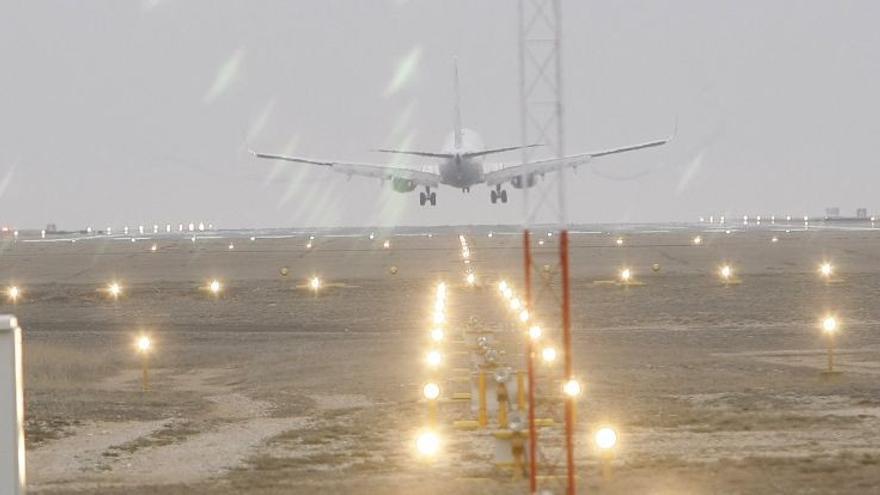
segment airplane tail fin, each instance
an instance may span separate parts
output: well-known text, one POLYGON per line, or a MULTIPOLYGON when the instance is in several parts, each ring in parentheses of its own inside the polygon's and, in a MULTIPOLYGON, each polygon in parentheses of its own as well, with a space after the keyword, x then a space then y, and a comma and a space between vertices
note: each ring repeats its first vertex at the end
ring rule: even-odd
POLYGON ((456 56, 454 59, 454 96, 455 100, 454 115, 454 145, 456 149, 460 149, 462 145, 462 135, 461 110, 460 106, 461 102, 460 97, 459 70, 458 72, 458 60, 456 56))

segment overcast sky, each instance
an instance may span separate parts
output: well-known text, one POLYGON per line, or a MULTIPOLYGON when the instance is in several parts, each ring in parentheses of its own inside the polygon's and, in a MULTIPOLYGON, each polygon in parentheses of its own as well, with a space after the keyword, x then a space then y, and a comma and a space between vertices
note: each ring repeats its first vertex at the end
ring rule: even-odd
MULTIPOLYGON (((6 0, 0 6, 0 223, 33 228, 55 221, 61 228, 206 220, 226 227, 520 223, 523 213, 520 194, 512 192, 509 205, 490 205, 486 186, 474 187, 469 195, 441 186, 436 208, 419 208, 417 192, 398 195, 375 180, 346 177, 326 170, 254 160, 245 148, 364 162, 380 162, 388 157, 368 151, 382 145, 437 150, 452 126, 452 59, 460 58, 464 125, 479 132, 489 147, 519 144, 517 14, 514 0, 62 1, 6 0)), ((879 210, 877 140, 880 131, 880 28, 880 3, 873 1, 607 1, 563 0, 566 148, 571 154, 667 136, 678 118, 677 140, 665 149, 605 159, 568 177, 570 219, 575 222, 692 220, 706 213, 820 214, 825 206, 879 210)))

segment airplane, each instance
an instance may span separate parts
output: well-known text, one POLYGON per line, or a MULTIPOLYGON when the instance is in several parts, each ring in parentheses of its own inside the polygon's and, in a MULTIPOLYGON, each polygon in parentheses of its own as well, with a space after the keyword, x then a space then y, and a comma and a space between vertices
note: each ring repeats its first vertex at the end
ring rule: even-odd
POLYGON ((332 170, 350 176, 362 176, 390 180, 394 191, 402 193, 410 192, 419 187, 424 187, 424 192, 420 192, 420 205, 437 205, 436 192, 431 188, 438 188, 441 184, 461 189, 465 193, 469 193, 472 186, 483 183, 491 188, 490 195, 491 203, 508 203, 507 191, 502 186, 507 183, 517 189, 534 186, 539 176, 569 168, 575 169, 601 157, 661 146, 670 141, 672 137, 622 147, 539 160, 498 167, 484 168, 483 158, 490 155, 539 146, 539 144, 493 148, 485 148, 479 135, 472 130, 461 127, 461 118, 458 68, 456 62, 454 84, 455 94, 454 127, 439 151, 400 150, 396 149, 377 149, 376 152, 413 156, 438 160, 440 164, 418 168, 400 167, 390 164, 372 164, 330 160, 323 160, 260 152, 249 150, 256 158, 277 160, 328 167, 332 170))

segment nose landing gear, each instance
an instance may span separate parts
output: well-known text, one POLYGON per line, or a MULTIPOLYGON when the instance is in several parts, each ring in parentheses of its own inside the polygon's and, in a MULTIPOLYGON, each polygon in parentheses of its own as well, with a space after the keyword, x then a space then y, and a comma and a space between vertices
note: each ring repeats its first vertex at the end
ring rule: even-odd
POLYGON ((496 204, 500 199, 502 203, 507 203, 508 199, 507 192, 506 190, 502 190, 500 185, 497 185, 495 190, 490 190, 490 199, 492 204, 496 204))
POLYGON ((426 191, 420 193, 420 206, 425 206, 428 202, 432 206, 436 206, 436 192, 431 192, 429 187, 426 187, 426 191))

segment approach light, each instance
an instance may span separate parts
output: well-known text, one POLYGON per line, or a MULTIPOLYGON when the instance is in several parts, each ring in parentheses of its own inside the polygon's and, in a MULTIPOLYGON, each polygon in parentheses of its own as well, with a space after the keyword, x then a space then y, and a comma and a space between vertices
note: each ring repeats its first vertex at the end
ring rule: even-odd
POLYGON ((730 280, 733 274, 733 271, 730 265, 723 265, 720 269, 719 273, 721 277, 724 281, 726 281, 730 280))
POLYGON ((472 272, 468 273, 466 277, 466 281, 468 285, 473 287, 475 285, 476 281, 476 275, 472 272))
POLYGON ((431 337, 434 342, 441 342, 444 338, 444 333, 443 329, 439 328, 434 328, 431 332, 431 337))
POLYGON ((383 248, 385 249, 389 249, 391 246, 390 240, 385 240, 383 244, 383 248))
POLYGON ((504 280, 503 280, 498 283, 499 290, 503 293, 506 293, 509 289, 509 287, 506 281, 504 280))
POLYGON ((534 325, 529 328, 528 332, 529 336, 532 340, 539 340, 542 335, 542 330, 540 326, 534 325))
POLYGON ((702 237, 698 235, 699 236, 695 236, 692 241, 693 245, 701 245, 702 243, 702 237))
POLYGON ((155 252, 159 249, 158 248, 157 244, 152 244, 150 250, 151 252, 155 252))
POLYGON ((431 400, 436 400, 439 396, 441 391, 439 386, 435 383, 427 383, 423 388, 423 395, 426 399, 431 400))
POLYGON ((446 283, 442 282, 438 284, 437 289, 437 295, 438 299, 445 299, 447 294, 447 288, 446 283))
POLYGON ((625 268, 621 270, 619 275, 621 282, 625 283, 629 282, 632 278, 632 272, 629 268, 625 268))
POLYGON ((309 287, 314 291, 318 291, 321 287, 321 281, 318 276, 313 276, 309 281, 309 287))
POLYGON ((10 302, 16 303, 19 298, 21 294, 21 290, 16 286, 10 286, 7 290, 7 296, 10 302))
POLYGON ((432 431, 425 431, 418 436, 416 443, 417 450, 422 455, 431 457, 436 455, 440 448, 440 440, 438 435, 432 431))
POLYGON ((145 335, 141 335, 136 341, 136 347, 138 352, 142 353, 146 353, 150 351, 152 346, 151 339, 145 335))
POLYGON ((426 361, 429 366, 435 368, 441 364, 442 360, 442 356, 440 352, 436 350, 432 350, 427 353, 426 357, 426 361))
POLYGON ((829 315, 825 317, 822 321, 822 328, 825 333, 832 334, 836 332, 838 328, 838 322, 834 317, 829 315))
POLYGON ((624 242, 623 238, 619 237, 616 240, 616 244, 617 246, 621 246, 625 243, 624 242))
POLYGON ((773 236, 771 239, 771 243, 777 243, 779 239, 778 238, 777 236, 773 236))
POLYGON ((552 347, 545 347, 542 351, 542 359, 547 363, 551 363, 555 361, 557 356, 556 350, 552 347))
POLYGON ((108 285, 107 290, 111 297, 116 298, 120 296, 122 292, 122 288, 119 283, 113 282, 108 285))
POLYGON ((217 280, 216 279, 211 281, 208 287, 210 292, 215 295, 217 295, 221 292, 222 288, 222 284, 217 280))
POLYGON ((312 242, 310 241, 305 245, 306 249, 311 249, 312 247, 312 242))
POLYGON ((228 250, 234 250, 234 244, 232 243, 231 242, 228 246, 228 250))
POLYGON ((519 313, 519 318, 521 322, 525 323, 528 322, 530 316, 528 310, 524 309, 519 313))
POLYGON ((596 431, 594 437, 596 445, 602 450, 608 450, 614 448, 617 443, 617 433, 613 428, 606 426, 596 431))
POLYGON ((819 272, 821 276, 827 279, 833 274, 833 267, 830 262, 823 262, 819 268, 819 272))
POLYGON ((564 384, 563 389, 564 393, 570 397, 575 397, 581 394, 581 387, 577 380, 573 379, 570 379, 564 384))
POLYGON ((510 306, 513 311, 519 311, 522 307, 522 305, 521 301, 517 298, 513 298, 510 302, 510 306))
POLYGON ((441 311, 436 311, 434 314, 433 319, 433 323, 436 325, 443 325, 446 321, 446 319, 445 314, 441 311))

